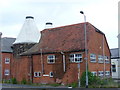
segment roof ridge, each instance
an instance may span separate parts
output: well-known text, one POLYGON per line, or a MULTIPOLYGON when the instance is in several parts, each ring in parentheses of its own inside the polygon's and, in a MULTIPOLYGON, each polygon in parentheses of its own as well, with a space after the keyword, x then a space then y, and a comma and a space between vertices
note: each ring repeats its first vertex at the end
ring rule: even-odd
MULTIPOLYGON (((53 28, 45 29, 42 31, 47 30, 53 30, 54 29, 66 27, 73 26, 81 24, 82 24, 86 23, 84 22, 80 23, 79 23, 67 25, 55 27, 53 28)), ((87 23, 88 23, 90 22, 86 22, 87 23)))

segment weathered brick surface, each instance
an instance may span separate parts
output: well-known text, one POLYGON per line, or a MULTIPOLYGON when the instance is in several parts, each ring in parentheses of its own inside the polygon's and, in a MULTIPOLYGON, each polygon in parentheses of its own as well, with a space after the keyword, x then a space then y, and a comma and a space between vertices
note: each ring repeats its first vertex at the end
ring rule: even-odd
MULTIPOLYGON (((84 25, 82 22, 82 25, 76 24, 74 28, 74 26, 61 27, 60 29, 58 28, 53 29, 52 31, 48 30, 44 30, 42 33, 42 38, 39 44, 35 45, 34 47, 28 51, 30 53, 31 50, 34 52, 35 51, 31 58, 27 56, 22 56, 19 58, 14 58, 14 59, 11 65, 12 75, 12 77, 16 77, 18 81, 20 81, 24 78, 27 78, 25 79, 30 80, 30 67, 32 68, 31 71, 32 75, 33 83, 54 83, 59 82, 65 84, 66 84, 79 81, 78 80, 78 68, 77 63, 71 63, 69 60, 69 54, 82 53, 82 61, 80 64, 80 77, 82 74, 82 72, 84 72, 86 68, 85 67, 86 64, 85 63, 86 61, 84 60, 85 56, 84 47, 84 28, 83 30, 84 25), (56 56, 55 63, 51 64, 48 64, 47 61, 47 56, 49 55, 54 55, 56 56), (61 53, 63 50, 65 54, 66 71, 64 73, 63 68, 63 57, 61 53), (34 72, 41 72, 41 77, 34 77, 34 72), (54 73, 54 76, 50 78, 49 76, 42 76, 45 75, 49 75, 50 71, 54 73), (43 48, 43 52, 41 57, 40 49, 43 48), (42 63, 43 65, 43 67, 44 73, 42 73, 42 63), (47 54, 49 53, 52 51, 53 54, 47 54), (81 29, 82 28, 81 32, 79 29, 81 29), (41 61, 42 58, 43 63, 41 61), (55 31, 58 30, 60 31, 55 31), (62 35, 63 37, 60 36, 62 35), (65 35, 66 33, 66 37, 65 35), (72 53, 71 51, 72 49, 72 53), (32 58, 32 62, 31 60, 32 58)), ((90 60, 90 54, 92 53, 96 54, 96 58, 98 58, 98 55, 103 55, 103 54, 110 57, 110 53, 108 45, 105 37, 104 34, 91 25, 92 24, 87 23, 87 37, 88 47, 87 45, 88 53, 88 67, 89 71, 103 71, 104 69, 104 64, 99 64, 98 61, 98 59, 96 59, 97 61, 96 63, 91 63, 90 60), (104 40, 104 54, 103 51, 103 38, 104 40)), ((105 64, 105 69, 106 71, 110 71, 110 62, 109 64, 105 64)))
MULTIPOLYGON (((98 64, 98 55, 100 55, 104 56, 102 55, 109 56, 110 59, 110 52, 108 44, 105 36, 104 35, 97 32, 93 30, 94 28, 90 26, 86 29, 89 29, 89 33, 86 34, 89 34, 88 51, 88 55, 89 61, 88 60, 89 70, 92 71, 104 71, 104 64, 102 63, 103 64, 99 63, 98 64), (92 53, 96 54, 96 60, 97 62, 95 63, 91 63, 90 60, 90 54, 92 53)), ((110 71, 110 68, 111 64, 109 63, 110 64, 105 64, 105 69, 106 71, 110 71)))
MULTIPOLYGON (((65 54, 66 58, 65 56, 66 68, 66 72, 63 71, 63 67, 62 54, 58 53, 60 54, 46 54, 42 55, 43 58, 44 72, 45 75, 49 75, 50 72, 53 72, 54 73, 54 77, 52 78, 51 78, 48 76, 44 77, 46 76, 37 77, 33 77, 33 82, 36 83, 56 83, 58 79, 62 81, 62 82, 66 84, 69 83, 76 82, 78 79, 78 70, 77 63, 70 63, 69 58, 69 54, 71 53, 67 53, 65 54), (48 64, 47 61, 47 56, 49 55, 55 55, 56 57, 55 63, 53 64, 48 64)), ((42 72, 41 57, 41 55, 34 55, 33 58, 33 70, 34 72, 32 73, 37 72, 42 72)), ((81 75, 82 73, 85 69, 84 65, 85 66, 84 60, 81 64, 81 75)), ((80 53, 82 52, 78 52, 76 53, 80 53)))
POLYGON ((2 53, 2 79, 7 79, 7 80, 11 78, 11 63, 13 59, 12 54, 13 53, 2 53), (4 72, 5 72, 5 69, 8 69, 10 71, 10 75, 6 76, 4 72), (5 64, 5 58, 10 58, 10 63, 9 64, 5 64))
POLYGON ((11 73, 11 77, 14 78, 14 76, 17 80, 18 81, 23 81, 21 80, 26 79, 28 81, 30 79, 29 70, 30 69, 29 62, 29 58, 26 56, 22 57, 16 58, 15 57, 11 65, 11 71, 12 69, 11 73))

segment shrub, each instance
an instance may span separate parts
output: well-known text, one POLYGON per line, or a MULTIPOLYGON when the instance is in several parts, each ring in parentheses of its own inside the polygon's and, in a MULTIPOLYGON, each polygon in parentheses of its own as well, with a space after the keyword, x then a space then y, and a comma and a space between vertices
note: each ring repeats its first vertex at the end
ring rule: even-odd
MULTIPOLYGON (((88 71, 88 84, 91 85, 97 85, 101 83, 102 83, 100 78, 95 76, 94 77, 92 73, 88 71)), ((86 72, 83 72, 81 78, 81 86, 83 86, 84 87, 86 83, 86 72)))
POLYGON ((23 78, 23 81, 22 79, 21 84, 27 84, 27 82, 25 78, 23 78))
POLYGON ((16 78, 12 78, 11 80, 12 84, 17 84, 17 82, 16 78))
POLYGON ((11 82, 11 80, 7 80, 6 84, 7 83, 10 84, 11 82))
POLYGON ((11 83, 11 79, 7 80, 3 79, 2 82, 3 83, 11 84, 9 83, 11 83))

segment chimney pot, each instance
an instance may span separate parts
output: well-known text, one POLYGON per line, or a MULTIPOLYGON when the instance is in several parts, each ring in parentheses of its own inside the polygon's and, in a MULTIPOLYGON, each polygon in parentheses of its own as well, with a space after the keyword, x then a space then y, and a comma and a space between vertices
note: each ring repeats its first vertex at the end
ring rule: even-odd
POLYGON ((30 18, 33 19, 35 18, 31 16, 26 16, 26 19, 30 18))
POLYGON ((52 25, 52 23, 51 22, 47 22, 46 25, 52 25))
POLYGON ((53 25, 51 22, 47 22, 46 25, 46 27, 44 28, 48 29, 52 28, 52 24, 53 25))

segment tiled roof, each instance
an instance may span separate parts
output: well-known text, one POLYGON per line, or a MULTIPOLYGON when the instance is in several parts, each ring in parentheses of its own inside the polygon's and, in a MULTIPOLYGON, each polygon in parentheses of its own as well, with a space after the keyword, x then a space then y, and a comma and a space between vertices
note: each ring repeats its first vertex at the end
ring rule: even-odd
MULTIPOLYGON (((65 26, 55 28, 47 29, 46 29, 42 31, 41 32, 41 38, 38 44, 37 44, 30 49, 22 55, 35 54, 41 53, 40 52, 41 50, 41 48, 43 53, 47 53, 51 52, 49 53, 60 52, 66 52, 77 51, 81 51, 82 49, 82 52, 85 48, 84 47, 84 23, 78 23, 80 24, 76 24, 65 26)), ((92 29, 99 33, 103 34, 105 33, 103 33, 99 30, 89 23, 87 22, 86 24, 88 29, 89 28, 91 27, 95 29, 92 29)), ((87 29, 87 39, 89 40, 88 37, 89 39, 89 35, 88 33, 91 31, 87 29)))
POLYGON ((119 58, 119 48, 113 48, 115 49, 110 49, 111 53, 111 57, 112 59, 119 58))
POLYGON ((15 38, 11 38, 5 37, 1 39, 2 44, 1 45, 1 51, 4 52, 13 52, 12 48, 11 48, 13 44, 13 43, 15 40, 15 38))

